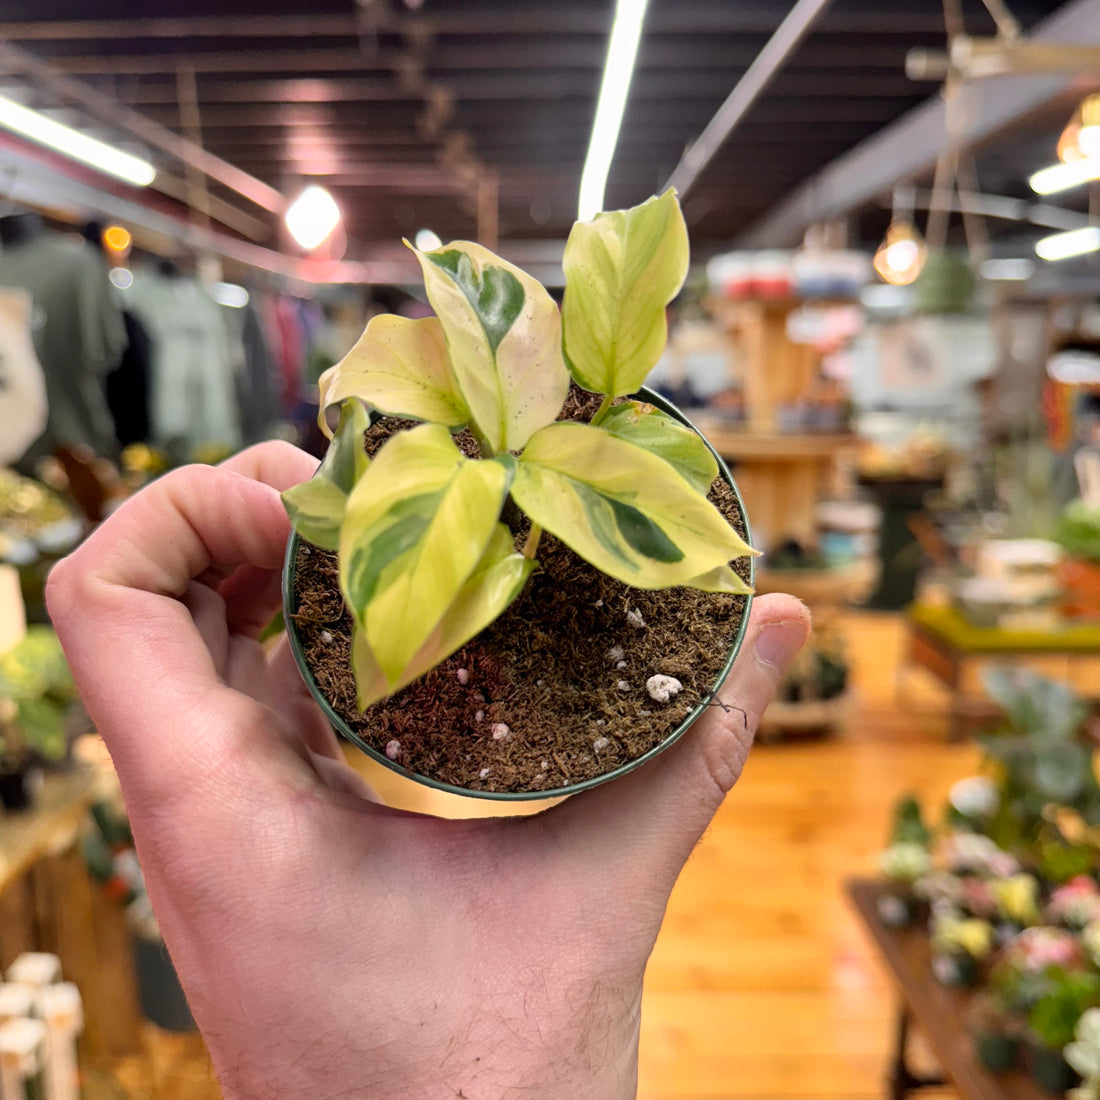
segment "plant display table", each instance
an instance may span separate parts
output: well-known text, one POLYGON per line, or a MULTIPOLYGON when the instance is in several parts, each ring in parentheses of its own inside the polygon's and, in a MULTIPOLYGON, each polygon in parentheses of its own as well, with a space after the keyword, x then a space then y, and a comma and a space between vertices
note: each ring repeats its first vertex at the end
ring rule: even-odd
POLYGON ((940 1087, 946 1082, 919 1077, 909 1069, 906 1050, 909 1027, 914 1023, 920 1026, 940 1062, 947 1079, 963 1100, 1049 1100, 1049 1096, 1027 1075, 1017 1070, 997 1077, 990 1073, 977 1060, 963 1019, 972 994, 967 991, 944 986, 933 977, 927 929, 919 926, 897 929, 886 926, 878 915, 877 902, 886 889, 876 881, 858 879, 848 882, 847 892, 866 930, 875 943, 897 987, 899 1002, 896 1047, 889 1073, 887 1095, 893 1100, 902 1100, 923 1088, 940 1087))
POLYGON ((986 701, 967 694, 970 670, 973 665, 993 659, 1004 662, 1042 656, 1064 658, 1068 664, 1095 660, 1100 654, 1100 624, 1069 625, 1053 630, 1006 630, 974 626, 956 609, 917 605, 910 607, 907 617, 908 639, 904 666, 924 668, 950 689, 949 732, 952 740, 961 736, 966 718, 972 716, 988 716, 993 711, 986 701))

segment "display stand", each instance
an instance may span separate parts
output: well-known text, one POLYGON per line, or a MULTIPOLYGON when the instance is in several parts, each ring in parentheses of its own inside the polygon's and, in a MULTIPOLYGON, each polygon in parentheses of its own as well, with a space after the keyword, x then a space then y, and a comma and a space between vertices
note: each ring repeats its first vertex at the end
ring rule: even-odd
POLYGON ((698 417, 699 425, 721 455, 736 466, 736 480, 743 495, 757 541, 766 548, 788 538, 812 545, 818 539, 815 507, 835 467, 838 456, 855 445, 855 437, 847 432, 782 431, 784 410, 805 401, 820 370, 820 353, 812 345, 795 343, 788 336, 788 317, 807 303, 799 299, 777 298, 773 299, 713 299, 709 304, 740 363, 745 412, 743 426, 732 426, 717 417, 698 417))
POLYGON ((924 1088, 941 1087, 945 1082, 922 1077, 911 1071, 907 1059, 907 1043, 910 1024, 916 1022, 927 1037, 949 1081, 962 1100, 1041 1100, 1049 1096, 1027 1075, 1017 1070, 995 1076, 983 1067, 975 1055, 965 1021, 972 994, 944 986, 932 975, 930 943, 926 929, 918 927, 899 929, 887 927, 878 915, 878 900, 886 890, 877 882, 859 879, 848 883, 848 893, 862 922, 878 948, 898 991, 899 1006, 895 1053, 889 1073, 886 1095, 893 1100, 904 1100, 924 1088))

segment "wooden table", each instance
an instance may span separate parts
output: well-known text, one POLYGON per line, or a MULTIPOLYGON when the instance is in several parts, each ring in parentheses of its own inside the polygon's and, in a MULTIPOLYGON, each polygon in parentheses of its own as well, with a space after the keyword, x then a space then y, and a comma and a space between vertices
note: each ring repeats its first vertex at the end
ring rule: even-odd
POLYGON ((890 1100, 901 1100, 921 1088, 942 1086, 944 1081, 922 1078, 910 1071, 905 1053, 909 1029, 914 1022, 923 1030, 948 1079, 964 1100, 1051 1100, 1028 1075, 1018 1070, 995 1077, 980 1064, 974 1052, 964 1019, 972 994, 968 991, 946 987, 933 977, 927 931, 921 927, 898 929, 887 927, 878 915, 877 902, 886 889, 879 882, 856 879, 847 884, 849 896, 896 983, 900 1001, 895 1053, 888 1083, 890 1100))
POLYGON ((955 608, 917 605, 910 607, 907 615, 908 639, 905 665, 924 668, 948 687, 951 695, 949 726, 951 740, 960 738, 968 717, 989 717, 996 713, 988 701, 967 693, 967 674, 971 664, 993 660, 1012 662, 1028 658, 1056 656, 1071 662, 1095 661, 1100 654, 1100 625, 1090 623, 1070 624, 1051 630, 1007 630, 974 626, 955 608))

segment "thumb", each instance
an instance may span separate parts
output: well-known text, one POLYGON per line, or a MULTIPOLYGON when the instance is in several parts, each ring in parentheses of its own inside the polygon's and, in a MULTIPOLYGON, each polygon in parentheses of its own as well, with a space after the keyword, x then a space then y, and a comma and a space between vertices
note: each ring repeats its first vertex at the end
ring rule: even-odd
POLYGON ((568 839, 586 853, 586 863, 602 876, 612 875, 626 892, 634 885, 652 895, 655 878, 670 892, 681 868, 742 770, 759 721, 810 632, 810 612, 801 602, 787 595, 765 595, 754 600, 748 629, 738 657, 714 704, 679 741, 649 764, 616 781, 574 797, 554 811, 568 839), (621 876, 638 877, 636 882, 624 882, 621 876))

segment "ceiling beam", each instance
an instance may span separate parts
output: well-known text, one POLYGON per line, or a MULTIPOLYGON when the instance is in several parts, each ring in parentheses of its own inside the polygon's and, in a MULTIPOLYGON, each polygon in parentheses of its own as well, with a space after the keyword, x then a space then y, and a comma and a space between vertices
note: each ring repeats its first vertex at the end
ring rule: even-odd
POLYGON ((25 75, 32 84, 46 89, 61 99, 165 152, 196 169, 270 212, 281 213, 285 203, 282 195, 268 185, 193 143, 137 113, 120 106, 112 99, 89 86, 58 73, 47 64, 26 51, 0 40, 0 71, 25 75))
MULTIPOLYGON (((304 16, 270 15, 25 21, 0 23, 0 34, 10 40, 53 41, 209 38, 312 37, 359 33, 355 15, 317 15, 304 16)), ((578 33, 607 37, 611 22, 611 10, 589 4, 562 4, 550 10, 526 10, 515 4, 492 8, 485 4, 466 12, 434 13, 430 10, 411 16, 394 13, 383 17, 382 28, 398 30, 411 22, 434 35, 513 35, 559 33, 578 33)), ((658 7, 647 15, 647 33, 681 33, 772 34, 782 17, 774 3, 715 2, 704 5, 658 7)), ((937 34, 943 25, 935 11, 866 10, 834 13, 825 26, 826 31, 841 34, 861 31, 905 37, 920 33, 937 34)))
MULTIPOLYGON (((808 225, 820 220, 837 217, 887 191, 900 181, 916 178, 934 166, 945 139, 945 114, 942 99, 936 95, 827 165, 736 238, 736 246, 746 248, 794 246, 808 225)), ((1073 78, 1062 76, 1001 77, 993 86, 972 91, 962 144, 964 148, 1004 131, 1018 120, 1063 96, 1074 84, 1073 78)), ((1035 28, 1031 39, 1079 44, 1100 43, 1100 0, 1071 0, 1035 28)))

